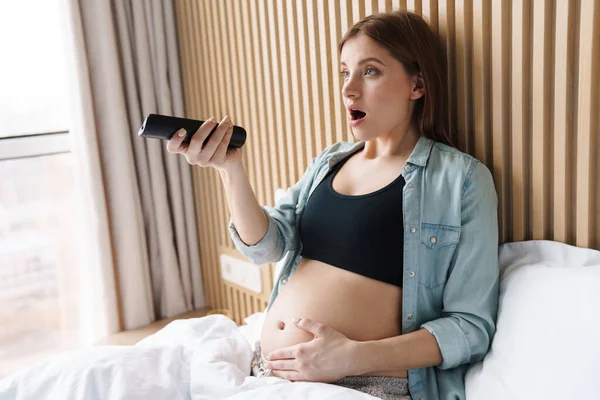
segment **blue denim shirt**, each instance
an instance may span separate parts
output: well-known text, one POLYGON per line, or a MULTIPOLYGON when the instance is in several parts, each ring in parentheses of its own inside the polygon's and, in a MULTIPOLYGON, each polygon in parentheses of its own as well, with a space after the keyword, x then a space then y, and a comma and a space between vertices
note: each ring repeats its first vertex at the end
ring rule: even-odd
MULTIPOLYGON (((454 400, 465 399, 464 377, 469 363, 481 361, 488 349, 494 333, 497 314, 499 277, 498 248, 497 196, 491 174, 487 167, 476 159, 449 146, 421 137, 401 172, 406 182, 403 192, 404 221, 399 221, 398 228, 404 230, 404 254, 398 254, 403 260, 403 278, 402 333, 409 333, 424 328, 434 335, 441 351, 443 362, 439 366, 409 370, 409 387, 413 400, 454 400)), ((297 222, 312 192, 335 164, 364 147, 364 143, 339 142, 327 148, 311 162, 301 179, 280 198, 275 207, 262 207, 268 219, 268 231, 256 245, 248 246, 242 242, 231 220, 229 224, 229 231, 238 250, 256 264, 261 264, 280 261, 287 253, 287 258, 272 292, 267 310, 271 307, 279 292, 300 264, 302 244, 297 236, 297 222)))

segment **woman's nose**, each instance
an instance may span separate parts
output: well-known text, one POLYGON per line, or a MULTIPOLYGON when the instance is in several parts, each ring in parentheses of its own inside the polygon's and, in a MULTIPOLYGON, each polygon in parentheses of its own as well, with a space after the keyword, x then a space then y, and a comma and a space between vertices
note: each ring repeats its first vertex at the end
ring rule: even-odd
POLYGON ((342 89, 342 93, 343 97, 349 98, 353 98, 357 97, 360 93, 360 91, 358 85, 352 80, 348 79, 345 83, 342 89))

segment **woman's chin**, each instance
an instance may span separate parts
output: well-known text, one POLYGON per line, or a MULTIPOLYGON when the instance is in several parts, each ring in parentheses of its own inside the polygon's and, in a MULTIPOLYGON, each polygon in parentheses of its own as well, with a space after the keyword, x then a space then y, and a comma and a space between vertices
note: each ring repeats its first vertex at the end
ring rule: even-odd
POLYGON ((376 139, 377 137, 376 135, 370 134, 365 131, 362 127, 355 127, 357 128, 352 128, 352 135, 355 139, 356 140, 361 142, 365 142, 376 139))

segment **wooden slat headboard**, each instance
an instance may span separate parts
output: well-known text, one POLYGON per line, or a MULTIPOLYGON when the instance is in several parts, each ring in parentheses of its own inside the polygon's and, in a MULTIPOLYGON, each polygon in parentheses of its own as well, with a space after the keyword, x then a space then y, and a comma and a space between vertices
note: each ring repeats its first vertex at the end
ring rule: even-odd
MULTIPOLYGON (((176 8, 187 117, 202 119, 230 114, 235 124, 247 128, 248 138, 243 159, 260 204, 274 205, 275 188, 286 188, 298 180, 310 160, 326 146, 340 140, 352 141, 341 100, 337 42, 352 23, 371 13, 405 6, 423 15, 442 38, 447 51, 452 125, 456 128, 458 148, 479 158, 492 170, 500 200, 500 238, 502 242, 536 239, 553 240, 584 247, 600 248, 599 122, 600 106, 600 2, 592 0, 538 1, 443 0, 377 1, 176 0, 176 8)), ((229 214, 220 179, 215 171, 196 168, 194 174, 204 281, 209 306, 235 309, 238 324, 245 315, 264 309, 270 289, 256 295, 225 284, 219 276, 218 253, 220 247, 235 249, 226 230, 229 214)), ((273 265, 267 265, 263 285, 271 289, 273 265)))

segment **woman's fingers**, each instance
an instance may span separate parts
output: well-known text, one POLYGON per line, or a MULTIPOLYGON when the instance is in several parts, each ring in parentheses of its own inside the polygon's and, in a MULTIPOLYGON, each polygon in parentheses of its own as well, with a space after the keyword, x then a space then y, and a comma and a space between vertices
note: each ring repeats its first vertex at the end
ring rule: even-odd
POLYGON ((219 166, 224 164, 227 158, 227 152, 230 141, 233 131, 233 124, 230 124, 227 130, 225 135, 220 142, 214 154, 209 162, 215 165, 219 166))
POLYGON ((202 153, 200 157, 202 162, 207 163, 211 160, 218 147, 228 130, 231 125, 231 118, 227 114, 219 124, 217 128, 202 149, 202 153))
POLYGON ((298 367, 296 365, 296 360, 294 359, 285 359, 283 360, 277 360, 268 362, 265 366, 265 368, 281 371, 283 370, 292 371, 298 371, 298 367))
POLYGON ((194 160, 200 161, 204 156, 204 154, 200 153, 204 150, 202 146, 206 139, 217 125, 219 123, 212 117, 211 117, 203 123, 194 134, 191 139, 189 146, 189 152, 195 156, 194 160))
POLYGON ((183 153, 188 149, 188 144, 183 141, 187 133, 185 129, 182 128, 175 133, 167 143, 166 149, 170 153, 183 153))
POLYGON ((183 154, 189 164, 204 167, 213 166, 211 167, 222 168, 228 160, 228 148, 233 132, 233 124, 230 117, 227 114, 219 123, 212 117, 205 121, 194 134, 188 144, 183 141, 187 132, 184 130, 177 131, 167 143, 167 151, 171 153, 178 153, 183 154), (209 139, 206 138, 213 132, 209 139), (178 133, 182 133, 181 137, 178 133))

